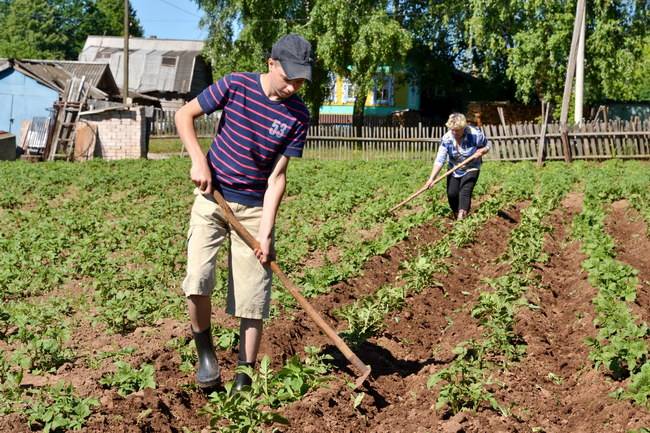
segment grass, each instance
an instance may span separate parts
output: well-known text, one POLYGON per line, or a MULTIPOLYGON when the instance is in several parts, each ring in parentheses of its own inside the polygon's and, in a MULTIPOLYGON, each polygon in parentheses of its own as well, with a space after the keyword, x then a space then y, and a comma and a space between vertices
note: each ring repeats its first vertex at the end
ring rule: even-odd
MULTIPOLYGON (((177 153, 181 152, 182 146, 181 142, 179 138, 159 138, 151 137, 149 144, 149 152, 154 153, 177 153)), ((211 143, 211 138, 200 138, 199 142, 202 148, 206 153, 211 143)))

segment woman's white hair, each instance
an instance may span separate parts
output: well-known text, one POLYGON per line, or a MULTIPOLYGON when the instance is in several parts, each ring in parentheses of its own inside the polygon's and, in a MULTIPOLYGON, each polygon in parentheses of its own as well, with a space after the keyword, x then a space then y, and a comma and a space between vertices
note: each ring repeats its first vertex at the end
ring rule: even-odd
POLYGON ((449 117, 447 122, 446 123, 446 127, 450 129, 458 129, 465 128, 467 125, 466 117, 463 114, 459 113, 452 113, 449 117))

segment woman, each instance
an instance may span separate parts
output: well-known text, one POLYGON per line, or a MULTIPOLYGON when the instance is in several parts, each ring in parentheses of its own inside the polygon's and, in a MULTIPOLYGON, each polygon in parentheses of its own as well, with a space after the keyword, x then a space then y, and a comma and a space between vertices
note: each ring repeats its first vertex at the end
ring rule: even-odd
POLYGON ((471 205, 471 196, 479 175, 481 163, 481 156, 485 155, 490 149, 489 143, 482 131, 468 125, 465 116, 460 113, 451 113, 445 127, 450 129, 442 138, 430 177, 425 185, 430 188, 446 161, 450 169, 476 153, 480 156, 460 169, 456 170, 447 176, 447 193, 449 204, 457 220, 462 220, 469 212, 471 205))

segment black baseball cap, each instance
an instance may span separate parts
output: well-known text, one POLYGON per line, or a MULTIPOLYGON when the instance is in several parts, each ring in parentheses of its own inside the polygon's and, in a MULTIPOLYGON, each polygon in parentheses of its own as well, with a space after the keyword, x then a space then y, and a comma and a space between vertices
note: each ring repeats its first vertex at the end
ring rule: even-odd
POLYGON ((279 39, 272 47, 271 58, 279 61, 287 77, 292 80, 302 78, 311 81, 312 75, 313 56, 311 45, 308 41, 301 36, 296 34, 288 34, 279 39))

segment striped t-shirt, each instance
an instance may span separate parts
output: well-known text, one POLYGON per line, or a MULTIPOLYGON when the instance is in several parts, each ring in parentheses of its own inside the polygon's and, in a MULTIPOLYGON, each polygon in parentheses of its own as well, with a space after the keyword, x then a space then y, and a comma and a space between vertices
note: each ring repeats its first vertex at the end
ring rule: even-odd
MULTIPOLYGON (((490 149, 490 144, 483 132, 479 129, 468 125, 465 129, 461 143, 458 147, 451 131, 443 135, 435 161, 436 163, 443 164, 447 161, 450 169, 471 156, 480 148, 486 147, 490 149)), ((464 176, 467 172, 479 170, 481 165, 481 158, 477 158, 462 168, 456 170, 451 174, 457 178, 464 176)))
POLYGON ((226 200, 250 206, 262 206, 267 183, 278 155, 290 157, 301 157, 309 123, 309 113, 305 105, 296 94, 283 100, 273 101, 264 94, 260 81, 260 73, 234 73, 225 76, 201 92, 197 98, 205 114, 209 114, 219 109, 223 110, 217 131, 207 156, 215 188, 221 192, 226 200))

